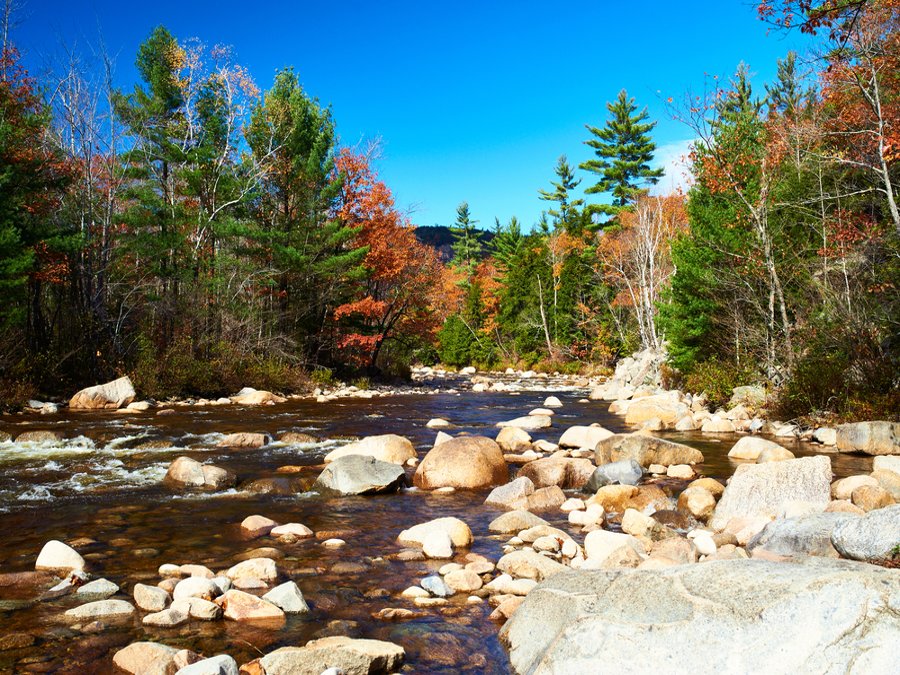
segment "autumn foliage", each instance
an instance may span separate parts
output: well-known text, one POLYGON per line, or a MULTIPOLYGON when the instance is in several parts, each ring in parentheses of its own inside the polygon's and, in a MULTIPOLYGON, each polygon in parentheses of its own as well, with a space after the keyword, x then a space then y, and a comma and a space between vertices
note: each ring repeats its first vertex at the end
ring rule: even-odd
POLYGON ((347 224, 358 229, 355 244, 367 250, 364 260, 367 275, 358 283, 352 299, 334 309, 334 320, 339 323, 338 346, 347 362, 370 367, 375 367, 382 348, 387 341, 400 339, 431 338, 437 329, 441 318, 434 308, 442 267, 434 249, 418 242, 413 228, 404 215, 397 210, 391 192, 370 165, 368 157, 345 149, 338 158, 335 166, 343 177, 341 206, 338 215, 347 224))

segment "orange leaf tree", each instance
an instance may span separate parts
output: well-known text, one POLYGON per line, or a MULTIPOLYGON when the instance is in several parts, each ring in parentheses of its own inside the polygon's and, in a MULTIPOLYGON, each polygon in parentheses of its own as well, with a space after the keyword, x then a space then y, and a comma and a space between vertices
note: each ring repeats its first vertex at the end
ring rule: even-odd
POLYGON ((371 167, 367 156, 345 150, 337 158, 336 167, 344 176, 339 217, 350 227, 359 228, 356 245, 367 248, 364 264, 367 273, 357 284, 352 299, 336 308, 333 316, 338 325, 338 340, 339 358, 347 363, 374 368, 385 344, 390 341, 411 345, 415 339, 431 340, 439 324, 439 317, 435 307, 435 293, 440 289, 442 266, 434 249, 419 242, 408 219, 397 210, 390 190, 371 167))

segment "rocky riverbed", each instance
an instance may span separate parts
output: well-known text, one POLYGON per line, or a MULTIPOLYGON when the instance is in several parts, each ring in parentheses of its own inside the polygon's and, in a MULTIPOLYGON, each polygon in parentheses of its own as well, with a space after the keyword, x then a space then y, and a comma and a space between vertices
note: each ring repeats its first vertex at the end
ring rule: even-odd
POLYGON ((900 574, 888 561, 900 539, 900 457, 865 454, 891 445, 898 432, 893 425, 834 429, 832 435, 755 421, 750 400, 721 411, 708 411, 700 400, 641 381, 639 359, 607 383, 526 373, 484 374, 418 370, 415 390, 321 390, 311 397, 279 400, 245 390, 242 400, 134 404, 120 384, 113 389, 118 405, 102 410, 109 398, 94 392, 78 399, 102 403, 86 412, 66 408, 0 418, 0 522, 9 535, 0 541, 0 672, 320 673, 413 672, 591 672, 601 660, 613 670, 736 672, 758 663, 765 671, 889 672, 891 636, 899 632, 900 574), (772 661, 755 661, 752 644, 771 645, 772 661), (808 630, 791 632, 799 616, 810 622, 808 630), (687 653, 679 635, 702 647, 687 653), (839 452, 852 441, 857 452, 839 452))

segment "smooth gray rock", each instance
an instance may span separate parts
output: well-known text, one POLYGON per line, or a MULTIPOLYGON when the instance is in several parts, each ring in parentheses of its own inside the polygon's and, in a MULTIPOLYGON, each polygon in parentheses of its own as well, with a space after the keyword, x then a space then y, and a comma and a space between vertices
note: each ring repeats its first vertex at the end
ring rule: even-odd
POLYGON ((113 599, 111 600, 101 600, 87 603, 69 610, 65 612, 65 617, 69 619, 83 620, 108 619, 113 619, 129 617, 136 611, 134 606, 126 601, 113 599))
POLYGON ((116 584, 105 579, 97 579, 80 586, 76 591, 76 596, 90 596, 96 598, 106 598, 116 594, 120 590, 116 584))
POLYGON ((294 581, 288 581, 274 588, 261 597, 282 609, 285 613, 298 614, 309 612, 309 608, 299 588, 294 581))
POLYGON ((313 490, 325 493, 336 493, 344 495, 358 495, 379 493, 393 491, 408 483, 405 471, 401 465, 381 461, 369 456, 359 455, 346 455, 331 462, 321 473, 313 486, 313 490))
POLYGON ((866 515, 842 523, 834 528, 831 538, 832 544, 843 557, 864 561, 868 561, 891 558, 892 554, 900 544, 900 504, 869 511, 866 515))
POLYGON ((531 479, 526 476, 520 476, 511 482, 493 489, 489 494, 484 503, 488 505, 496 506, 507 509, 520 509, 527 506, 527 499, 529 495, 533 494, 535 490, 535 486, 531 479))
POLYGON ((830 500, 832 472, 830 458, 823 456, 818 456, 761 464, 743 464, 738 466, 723 494, 709 523, 714 530, 722 530, 732 517, 764 516, 775 517, 786 502, 801 501, 827 505, 830 500))
POLYGON ((896 638, 900 631, 900 576, 895 571, 836 560, 809 557, 804 565, 753 560, 719 561, 654 570, 624 570, 572 571, 554 576, 531 591, 500 633, 501 641, 509 648, 512 671, 529 675, 638 672, 699 674, 742 673, 857 673, 864 675, 897 671, 896 638))
POLYGON ((231 656, 223 654, 201 660, 180 669, 176 672, 176 675, 239 675, 238 663, 231 656))
POLYGON ((444 581, 440 576, 431 575, 422 579, 419 585, 434 596, 443 598, 448 597, 453 595, 453 591, 444 581))
POLYGON ((631 458, 598 466, 594 471, 588 481, 582 489, 583 492, 594 493, 601 487, 612 484, 637 485, 643 474, 643 470, 640 464, 631 458))
POLYGON ((845 521, 859 519, 858 515, 848 513, 824 512, 799 517, 775 520, 770 523, 747 544, 747 550, 752 551, 758 548, 774 554, 788 556, 802 556, 807 555, 837 558, 839 554, 832 544, 831 539, 834 528, 845 521))

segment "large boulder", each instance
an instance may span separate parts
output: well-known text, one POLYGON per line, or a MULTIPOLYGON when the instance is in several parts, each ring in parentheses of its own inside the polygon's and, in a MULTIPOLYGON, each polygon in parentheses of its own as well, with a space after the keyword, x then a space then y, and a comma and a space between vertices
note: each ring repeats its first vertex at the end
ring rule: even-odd
POLYGON ((592 473, 588 481, 581 489, 585 492, 595 493, 601 487, 613 484, 630 485, 634 486, 638 484, 643 474, 643 470, 639 463, 632 459, 627 459, 598 466, 592 473))
POLYGON ((136 394, 131 380, 127 377, 122 377, 108 383, 85 388, 75 394, 70 400, 69 405, 70 409, 101 409, 114 410, 130 404, 135 398, 136 394))
POLYGON ((325 462, 332 462, 342 457, 356 455, 372 457, 378 460, 395 464, 403 464, 416 457, 416 452, 412 443, 407 439, 401 436, 392 434, 365 437, 360 440, 338 448, 327 454, 324 459, 325 462))
POLYGON ((586 484, 594 470, 594 464, 589 459, 579 459, 557 456, 553 456, 526 463, 518 472, 518 477, 528 477, 537 488, 555 486, 565 489, 578 489, 586 484))
POLYGON ((831 539, 834 528, 845 521, 859 519, 857 514, 824 512, 784 519, 778 519, 770 523, 758 534, 747 543, 747 551, 753 551, 757 549, 778 555, 791 557, 812 555, 836 558, 840 556, 831 543, 831 539))
POLYGON ((378 460, 373 457, 358 455, 348 455, 339 458, 329 464, 318 477, 313 486, 313 490, 327 494, 356 495, 372 494, 395 491, 408 482, 404 468, 398 464, 378 460))
POLYGON ((176 487, 196 487, 206 489, 218 490, 233 487, 236 482, 236 476, 231 472, 225 469, 211 465, 205 465, 191 458, 183 456, 173 461, 169 467, 164 480, 168 485, 176 487))
POLYGON ((425 456, 417 468, 413 481, 417 487, 427 489, 444 487, 467 488, 471 489, 498 485, 508 482, 509 472, 501 448, 494 440, 480 436, 462 436, 445 442, 431 449, 425 456))
POLYGON ((671 394, 652 395, 633 400, 629 405, 625 414, 625 420, 627 424, 637 425, 652 419, 659 419, 665 426, 674 426, 681 418, 690 413, 690 408, 671 394))
POLYGON ((598 443, 613 435, 613 432, 599 426, 582 426, 576 425, 568 428, 562 435, 559 440, 559 447, 583 448, 594 449, 598 443))
POLYGON ((385 641, 366 639, 354 639, 344 636, 332 636, 310 641, 303 647, 283 647, 268 654, 259 660, 265 675, 317 675, 335 672, 345 675, 375 675, 394 672, 400 668, 405 656, 405 651, 401 646, 385 641))
POLYGON ((864 561, 871 561, 892 558, 900 545, 900 505, 894 505, 871 511, 863 516, 847 520, 834 527, 831 538, 832 544, 843 557, 864 561))
POLYGON ((871 421, 839 425, 836 430, 836 447, 841 452, 858 452, 870 455, 900 455, 900 423, 884 421, 871 421))
POLYGON ((763 516, 774 518, 786 504, 796 501, 810 502, 816 504, 827 505, 830 500, 832 471, 830 459, 824 455, 762 464, 743 464, 737 468, 722 496, 710 521, 712 529, 722 530, 731 518, 763 516))
POLYGON ((642 433, 616 434, 600 442, 595 448, 595 462, 599 465, 626 460, 633 460, 646 469, 652 464, 658 464, 666 466, 674 464, 694 464, 703 462, 704 458, 701 452, 692 447, 642 433))
POLYGON ((857 673, 861 674, 896 671, 896 637, 900 632, 896 598, 900 597, 900 576, 891 570, 826 559, 809 559, 806 564, 780 563, 757 560, 728 560, 650 570, 574 571, 555 575, 532 590, 500 632, 500 640, 509 648, 512 671, 532 675, 561 675, 600 672, 741 673, 857 673), (798 631, 798 620, 808 629, 798 631))

